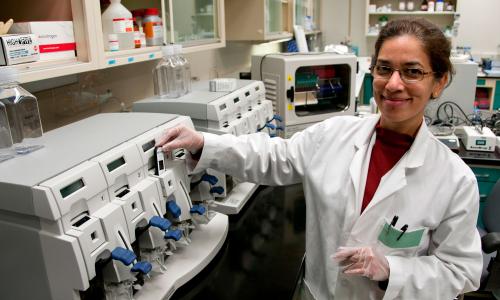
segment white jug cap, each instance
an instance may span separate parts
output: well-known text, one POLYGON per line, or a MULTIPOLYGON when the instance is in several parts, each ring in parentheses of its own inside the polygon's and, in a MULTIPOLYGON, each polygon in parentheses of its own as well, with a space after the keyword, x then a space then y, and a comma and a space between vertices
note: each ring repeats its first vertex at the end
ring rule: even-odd
POLYGON ((161 49, 164 57, 169 56, 170 56, 174 54, 174 50, 173 46, 169 45, 165 46, 164 45, 161 49))

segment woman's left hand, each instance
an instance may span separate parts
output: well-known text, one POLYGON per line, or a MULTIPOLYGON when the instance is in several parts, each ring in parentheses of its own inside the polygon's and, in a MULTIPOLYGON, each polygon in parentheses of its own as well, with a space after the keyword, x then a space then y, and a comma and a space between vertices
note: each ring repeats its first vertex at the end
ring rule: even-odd
POLYGON ((384 255, 377 252, 371 247, 339 247, 336 253, 331 257, 344 267, 342 272, 349 275, 355 275, 368 277, 369 279, 377 281, 383 281, 389 279, 389 264, 384 255))

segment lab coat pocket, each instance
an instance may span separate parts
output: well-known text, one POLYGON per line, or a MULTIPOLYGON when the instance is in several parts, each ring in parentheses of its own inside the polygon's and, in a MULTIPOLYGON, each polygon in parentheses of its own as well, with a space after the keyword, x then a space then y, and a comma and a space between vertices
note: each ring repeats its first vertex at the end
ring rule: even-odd
POLYGON ((427 230, 427 229, 422 227, 415 229, 408 228, 407 230, 398 229, 391 225, 385 220, 378 236, 377 241, 378 248, 387 255, 411 257, 417 255, 420 246, 427 230))

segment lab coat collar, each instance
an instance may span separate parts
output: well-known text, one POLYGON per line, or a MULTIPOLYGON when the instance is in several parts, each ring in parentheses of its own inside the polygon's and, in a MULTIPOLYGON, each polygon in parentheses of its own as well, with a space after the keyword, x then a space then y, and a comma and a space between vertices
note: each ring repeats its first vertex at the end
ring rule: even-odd
POLYGON ((360 134, 358 134, 354 142, 354 145, 356 149, 356 151, 360 149, 364 146, 368 144, 369 144, 370 140, 375 129, 376 124, 378 123, 380 119, 380 115, 378 114, 373 116, 367 117, 360 130, 360 134))
POLYGON ((429 141, 429 137, 430 133, 426 124, 424 119, 423 120, 418 132, 412 145, 410 149, 408 150, 404 164, 406 168, 416 168, 423 165, 425 158, 428 145, 429 141))
POLYGON ((386 174, 382 178, 378 188, 372 199, 365 210, 363 211, 363 215, 379 203, 391 195, 405 187, 407 183, 406 174, 406 170, 410 168, 417 168, 423 165, 426 153, 428 147, 429 135, 430 134, 424 120, 423 121, 412 145, 408 151, 394 167, 386 174))
MULTIPOLYGON (((403 161, 405 168, 415 168, 423 165, 428 142, 429 132, 428 128, 424 120, 423 120, 412 145, 405 156, 403 161)), ((356 151, 360 149, 369 143, 374 132, 376 124, 380 121, 380 114, 372 117, 368 117, 366 121, 363 125, 358 136, 354 142, 354 144, 356 151)))

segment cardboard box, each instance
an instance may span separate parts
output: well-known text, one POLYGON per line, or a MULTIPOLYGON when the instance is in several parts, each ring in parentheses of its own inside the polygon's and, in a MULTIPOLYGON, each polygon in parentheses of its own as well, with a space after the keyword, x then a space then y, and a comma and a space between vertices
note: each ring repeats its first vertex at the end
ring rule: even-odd
POLYGON ((9 34, 0 36, 0 66, 20 64, 23 63, 37 61, 40 57, 39 52, 39 48, 37 39, 36 35, 32 34, 9 34))
POLYGON ((37 36, 40 49, 40 60, 47 60, 73 58, 75 57, 76 44, 74 38, 73 25, 73 21, 46 21, 42 22, 28 22, 14 23, 8 33, 27 33, 34 34, 37 36))

